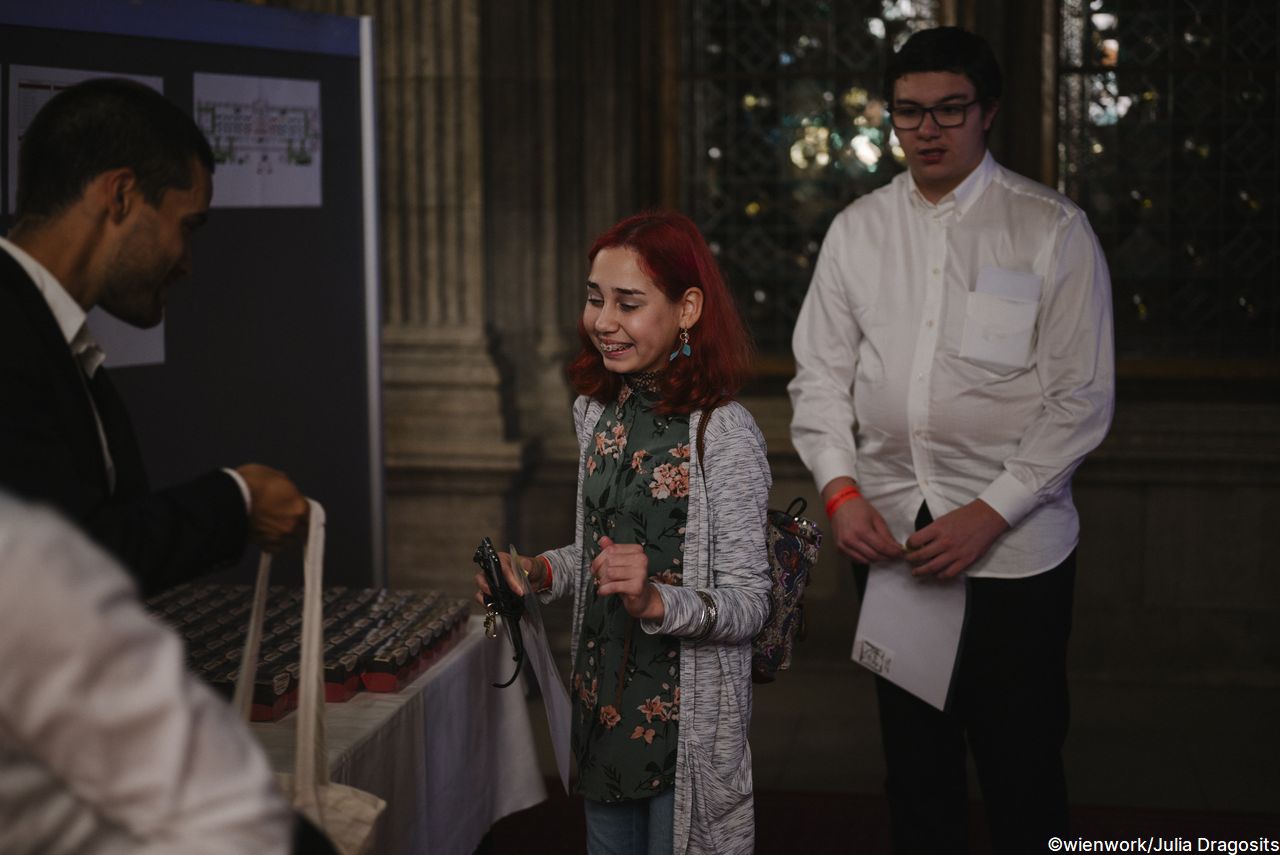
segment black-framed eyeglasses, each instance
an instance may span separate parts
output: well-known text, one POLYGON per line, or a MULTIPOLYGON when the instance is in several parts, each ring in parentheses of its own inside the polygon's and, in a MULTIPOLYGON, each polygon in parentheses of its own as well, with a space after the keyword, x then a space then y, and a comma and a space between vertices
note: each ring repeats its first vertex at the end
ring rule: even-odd
POLYGON ((904 105, 891 108, 891 125, 898 130, 915 130, 922 126, 926 114, 931 115, 938 126, 946 128, 960 127, 965 124, 969 108, 981 101, 977 99, 966 103, 946 103, 927 108, 915 105, 904 105))

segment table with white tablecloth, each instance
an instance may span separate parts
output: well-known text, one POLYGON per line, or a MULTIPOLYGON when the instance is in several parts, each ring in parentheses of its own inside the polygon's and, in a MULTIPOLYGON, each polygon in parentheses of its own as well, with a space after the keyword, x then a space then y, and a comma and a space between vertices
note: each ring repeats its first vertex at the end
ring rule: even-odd
MULTIPOLYGON (((502 690, 490 684, 507 680, 514 666, 509 641, 485 638, 480 617, 470 618, 455 646, 403 690, 392 694, 360 693, 347 702, 326 704, 326 725, 331 779, 374 793, 389 804, 379 823, 377 852, 392 855, 470 855, 495 821, 547 798, 521 682, 502 690)), ((276 771, 292 771, 297 715, 292 714, 273 724, 252 724, 276 771)))

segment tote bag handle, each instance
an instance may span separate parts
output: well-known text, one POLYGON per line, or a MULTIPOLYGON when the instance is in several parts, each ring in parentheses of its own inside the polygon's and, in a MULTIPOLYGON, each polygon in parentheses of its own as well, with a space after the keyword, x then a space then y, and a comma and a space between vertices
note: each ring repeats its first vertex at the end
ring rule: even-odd
MULTIPOLYGON (((304 557, 304 586, 300 645, 299 698, 296 739, 293 801, 301 810, 317 806, 316 788, 329 783, 323 701, 323 604, 322 600, 325 511, 319 503, 309 499, 309 526, 304 557)), ((257 670, 270 575, 271 556, 265 553, 260 558, 249 622, 233 699, 233 707, 245 722, 250 719, 254 678, 257 670)))
MULTIPOLYGON (((387 805, 381 798, 357 788, 330 782, 326 748, 323 655, 323 565, 325 513, 319 504, 308 498, 310 520, 304 559, 304 588, 300 646, 299 695, 294 774, 277 776, 294 806, 322 829, 343 855, 364 855, 374 847, 376 821, 387 805)), ((249 624, 233 701, 236 709, 247 721, 251 710, 253 681, 256 673, 270 574, 270 557, 264 554, 260 561, 249 624)))

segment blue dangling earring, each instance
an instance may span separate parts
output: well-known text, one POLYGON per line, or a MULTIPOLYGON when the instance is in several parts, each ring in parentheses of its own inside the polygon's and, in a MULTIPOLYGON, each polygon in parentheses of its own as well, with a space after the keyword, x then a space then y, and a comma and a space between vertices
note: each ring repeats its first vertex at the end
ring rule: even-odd
POLYGON ((678 356, 691 357, 690 335, 687 328, 682 327, 679 334, 679 340, 682 344, 669 355, 669 362, 674 361, 678 356))

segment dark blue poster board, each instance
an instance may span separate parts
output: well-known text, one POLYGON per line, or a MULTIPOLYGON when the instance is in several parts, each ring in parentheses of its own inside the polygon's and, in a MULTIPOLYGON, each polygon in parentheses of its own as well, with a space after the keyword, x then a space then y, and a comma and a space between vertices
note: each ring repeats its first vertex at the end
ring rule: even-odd
MULTIPOLYGON (((9 76, 13 66, 41 66, 163 78, 165 94, 189 112, 193 110, 193 75, 209 73, 319 82, 322 135, 320 206, 215 208, 193 243, 194 273, 171 290, 165 322, 163 364, 115 368, 112 376, 130 408, 154 485, 173 484, 214 467, 259 462, 287 472, 303 491, 325 505, 328 515, 326 577, 329 584, 384 584, 384 524, 373 149, 369 21, 204 0, 47 0, 0 10, 0 60, 4 73, 0 173, 6 199, 9 193, 9 76)), ((6 215, 0 223, 6 232, 12 220, 6 215)))

